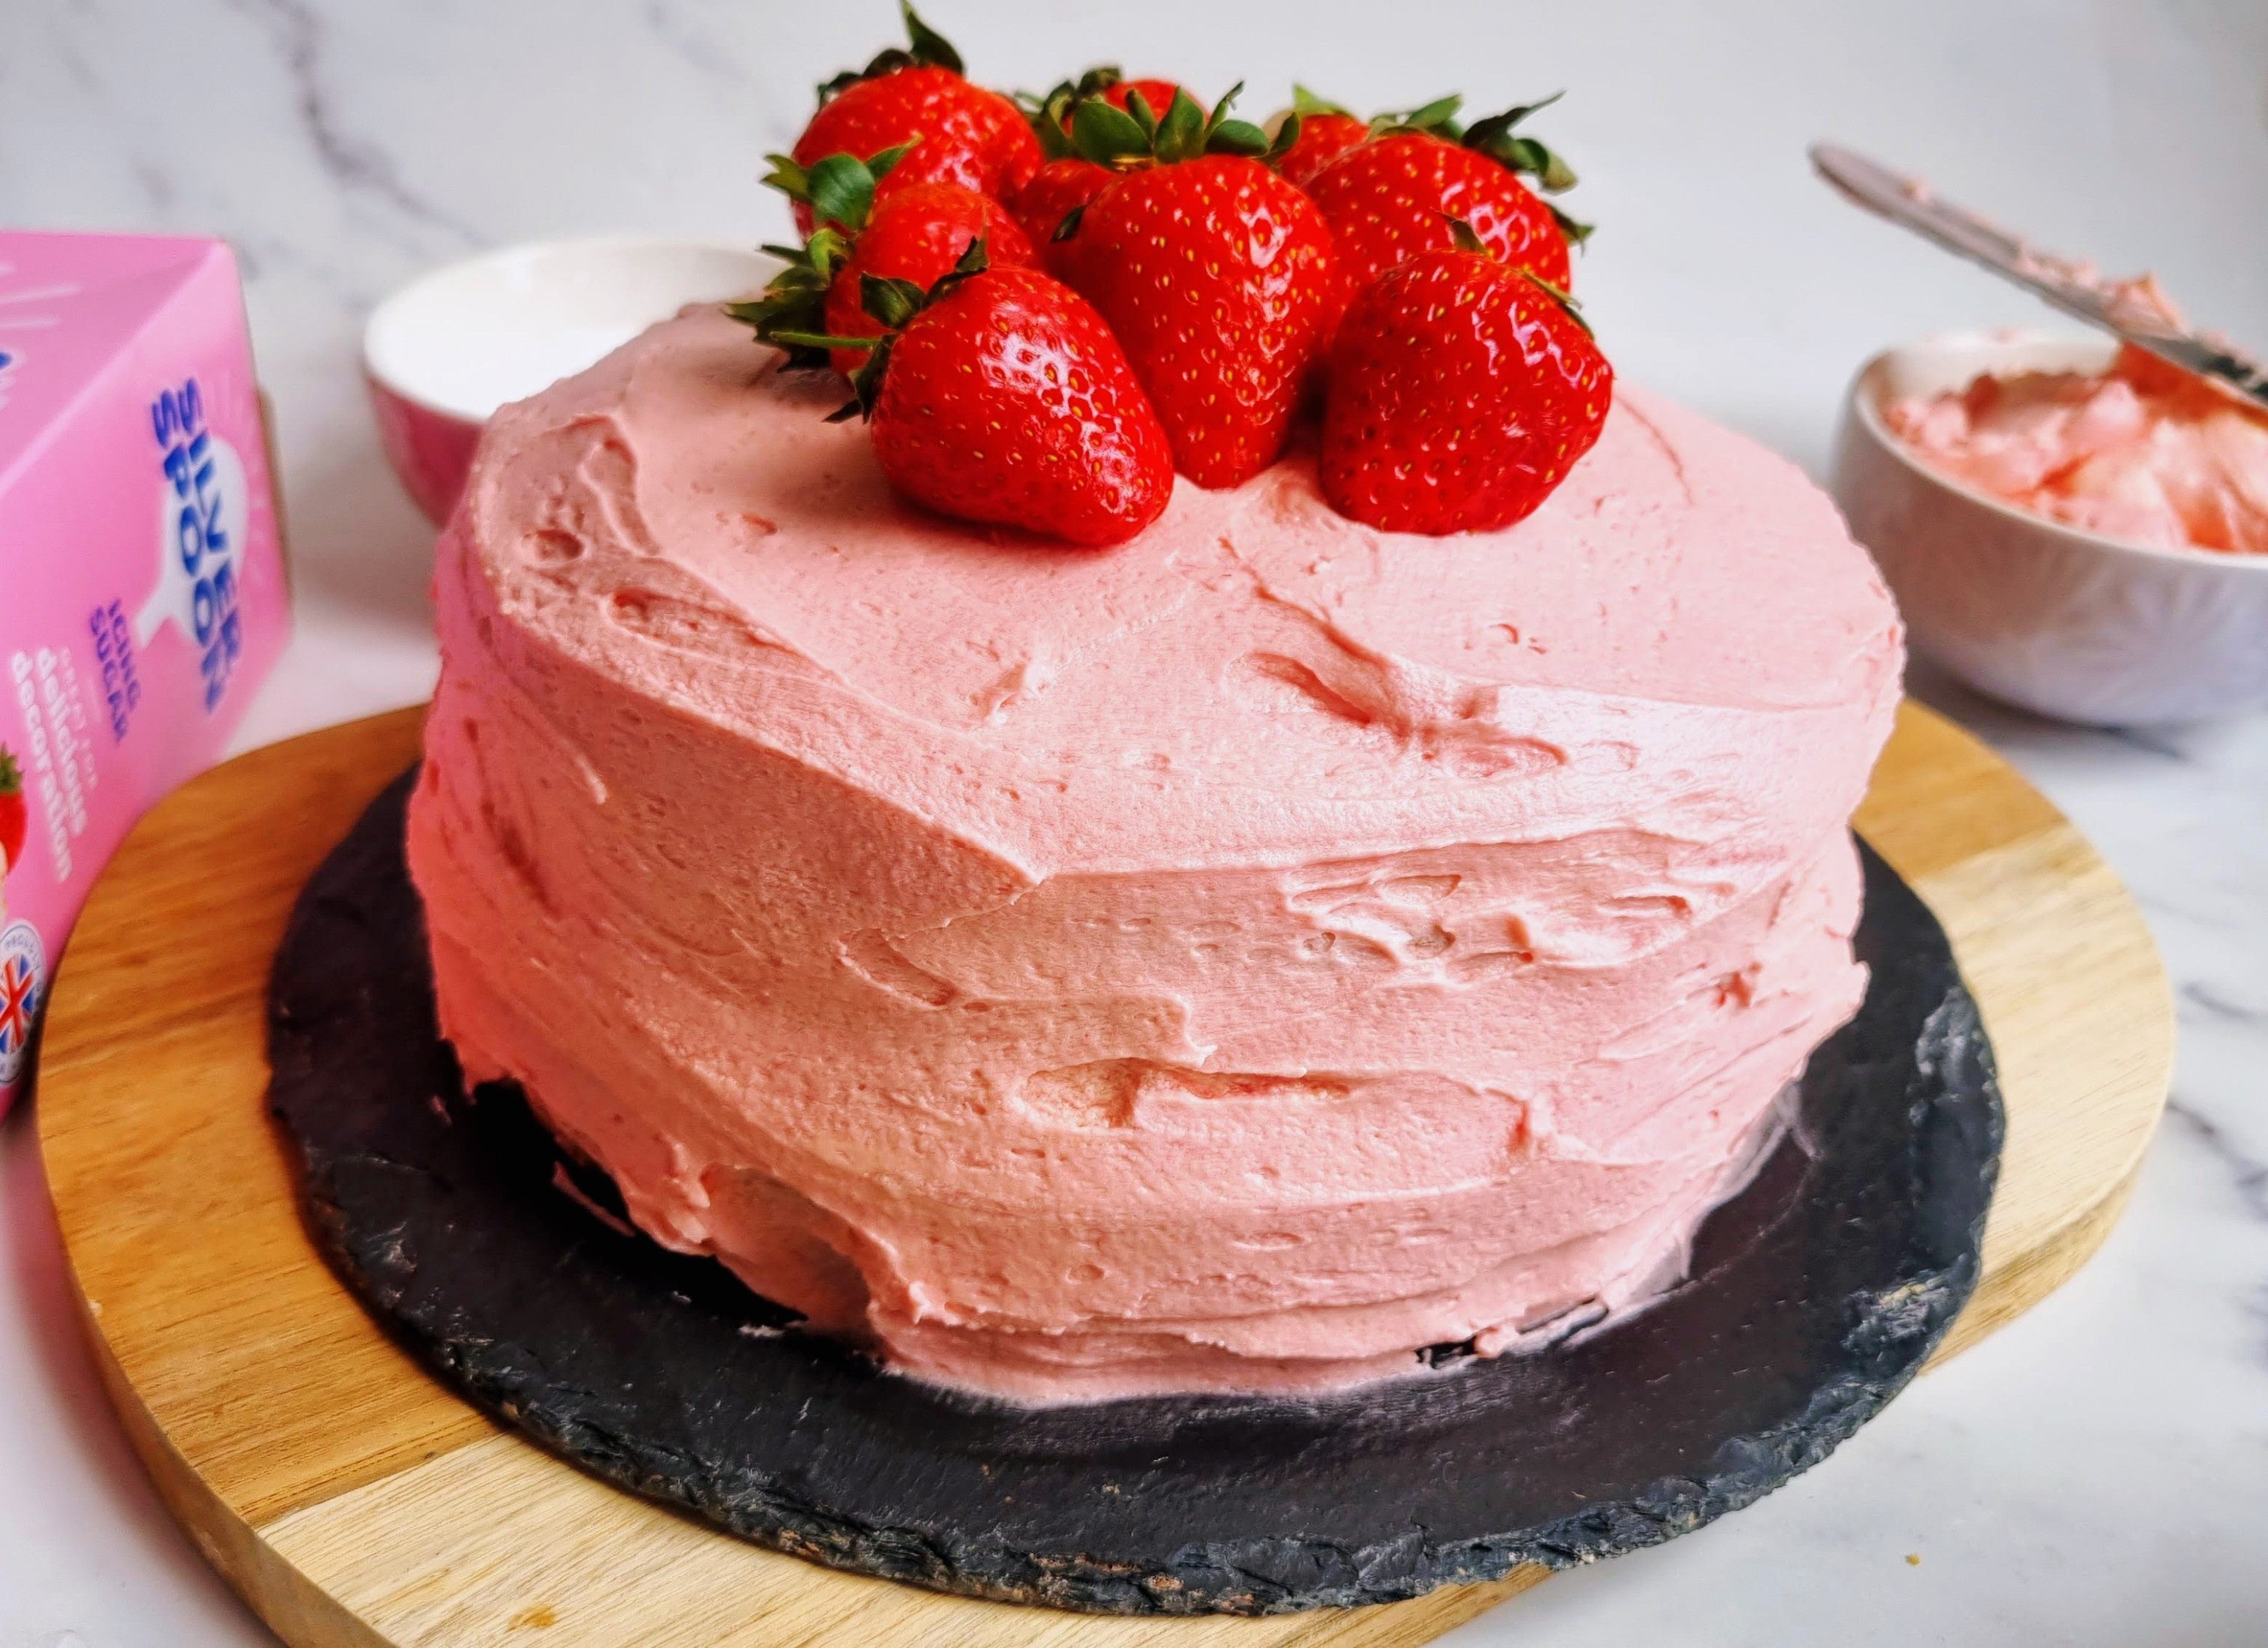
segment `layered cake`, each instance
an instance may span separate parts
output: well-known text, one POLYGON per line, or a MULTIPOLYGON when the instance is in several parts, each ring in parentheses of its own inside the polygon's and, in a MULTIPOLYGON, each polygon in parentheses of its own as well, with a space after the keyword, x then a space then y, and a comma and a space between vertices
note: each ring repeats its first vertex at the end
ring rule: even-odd
POLYGON ((409 829, 444 1028, 470 1084, 515 1082, 565 1145, 610 1174, 635 1225, 911 1377, 1026 1403, 1187 1391, 1314 1393, 1530 1348, 1638 1306, 1680 1276, 1691 1233, 1771 1140, 1779 1096, 1859 1000, 1858 862, 1847 827, 1897 701, 1902 641, 1891 600, 1824 496, 1780 458, 1612 377, 1565 293, 1572 226, 1528 192, 1572 177, 1513 124, 1420 114, 1264 135, 1162 83, 1096 73, 1033 105, 1051 161, 999 162, 998 109, 914 28, 915 46, 847 78, 777 173, 813 231, 761 304, 689 311, 494 421, 438 558, 443 668, 409 829), (1018 189, 1036 234, 1020 235, 983 189, 1018 189), (977 132, 962 182, 932 149, 977 132), (918 187, 889 188, 909 144, 927 157, 918 187))
POLYGON ((611 1173, 637 1226, 922 1377, 1032 1400, 1184 1388, 1314 1389, 1415 1368, 1421 1348, 1473 1340, 1482 1350, 1658 1285, 1812 1047, 1854 1010, 1864 980, 1849 951, 1859 888, 1847 821, 1891 720, 1902 657, 1893 605, 1823 495, 1786 462, 1683 409, 1624 388, 1594 449, 1536 512, 1507 532, 1432 539, 1378 533, 1329 511, 1296 455, 1231 491, 1178 485, 1163 517, 1131 544, 1101 555, 1000 542, 895 499, 854 426, 821 421, 839 391, 784 373, 719 313, 689 313, 497 420, 440 555, 436 587, 445 661, 409 839, 430 924, 442 1023, 473 1081, 517 1080, 558 1135, 611 1173))

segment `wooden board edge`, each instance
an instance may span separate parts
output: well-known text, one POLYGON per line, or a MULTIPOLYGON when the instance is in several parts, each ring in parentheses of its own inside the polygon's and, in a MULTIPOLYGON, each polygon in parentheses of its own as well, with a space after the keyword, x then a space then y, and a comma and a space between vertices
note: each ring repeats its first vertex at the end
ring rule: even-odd
POLYGON ((539 1614, 583 1644, 649 1640, 628 1622, 649 1598, 664 1598, 716 1634, 700 1639, 740 1644, 901 1643, 987 1648, 1012 1641, 1048 1648, 1090 1640, 1123 1648, 1415 1648, 1550 1577, 1542 1565, 1527 1565, 1495 1581, 1447 1585, 1397 1603, 1258 1616, 1085 1614, 940 1593, 814 1563, 721 1533, 690 1512, 633 1494, 515 1434, 501 1433, 426 1460, 409 1473, 255 1527, 289 1564, 318 1574, 389 1640, 420 1646, 518 1642, 539 1614), (630 1582, 620 1590, 606 1582, 617 1571, 630 1582), (592 1560, 625 1564, 594 1571, 592 1560), (687 1584, 691 1563, 705 1577, 687 1584), (466 1505, 482 1508, 460 1526, 466 1505))
POLYGON ((176 1449, 121 1367, 96 1315, 89 1310, 73 1276, 76 1310, 100 1380, 131 1446, 163 1504, 210 1564, 261 1621, 293 1648, 394 1648, 393 1644, 277 1554, 259 1531, 238 1514, 176 1449))
MULTIPOLYGON (((1956 1328, 1955 1335, 1963 1348, 2044 1299, 2078 1270, 2101 1244, 2128 1196, 2160 1127, 2170 1093, 2179 1031, 2173 987, 2153 936, 2129 890, 2080 831, 2059 813, 2046 828, 1984 850, 1966 866, 1995 865, 2004 878, 2037 874, 2041 860, 2078 857, 2111 895, 2071 916, 2073 941, 2117 951, 2146 965, 2147 980, 2131 980, 2132 1018, 2120 1026, 2130 1056, 2104 1072, 2103 1091, 2112 1097, 2095 1101, 2095 1113, 2117 1116, 2117 1129, 2073 1140, 2051 1155, 2026 1148, 2041 1100, 2028 1078, 2012 1093, 2010 1061, 1999 1058, 2008 1131, 1985 1234, 1980 1298, 2021 1298, 1981 1329, 1956 1328), (2037 1178, 2058 1166, 2066 1182, 2075 1159, 2086 1166, 2086 1177, 2107 1187, 2089 1203, 2062 1206, 2051 1225, 2015 1233, 2002 1224, 2020 1204, 2029 1210, 2042 1204, 2037 1178), (2109 1208, 2108 1221, 2088 1233, 2109 1208)), ((2021 1043, 2030 1050, 2042 1043, 2038 1026, 2014 1034, 2009 1022, 2012 997, 1992 963, 1980 964, 1976 952, 1986 940, 1973 926, 1972 893, 1956 872, 1947 870, 1908 881, 1941 924, 1995 1049, 2021 1043)))
POLYGON ((1310 1615, 1313 1627, 1281 1640, 1277 1648, 1419 1648, 1550 1578, 1553 1571, 1540 1564, 1525 1564, 1498 1580, 1460 1585, 1445 1585, 1418 1599, 1350 1610, 1321 1611, 1310 1615))
POLYGON ((1981 1281, 1946 1336, 1921 1370, 1925 1374, 1964 1352, 2037 1306, 2077 1275, 2103 1245, 2131 1199, 2140 1172, 2139 1161, 2127 1177, 2094 1204, 2078 1212, 2046 1241, 2006 1259, 1981 1281))

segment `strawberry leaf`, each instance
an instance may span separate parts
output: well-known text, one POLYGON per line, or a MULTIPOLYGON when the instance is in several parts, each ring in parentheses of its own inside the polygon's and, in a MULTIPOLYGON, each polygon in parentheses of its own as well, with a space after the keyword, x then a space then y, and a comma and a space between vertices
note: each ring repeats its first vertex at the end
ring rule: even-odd
POLYGON ((1555 222, 1570 245, 1578 248, 1583 247, 1594 232, 1595 225, 1578 220, 1554 205, 1549 207, 1555 222))
MULTIPOLYGON (((1179 87, 1163 116, 1157 115, 1139 91, 1129 93, 1129 108, 1122 110, 1097 97, 1081 98, 1071 109, 1072 145, 1079 156, 1115 171, 1134 170, 1145 163, 1173 164, 1204 154, 1229 154, 1256 157, 1278 153, 1297 138, 1297 117, 1289 115, 1274 147, 1267 133, 1255 124, 1229 117, 1228 111, 1243 89, 1241 82, 1220 99, 1209 117, 1189 94, 1179 87)), ((1059 224, 1056 239, 1067 238, 1071 230, 1059 224)))
POLYGON ((822 226, 801 246, 767 246, 762 249, 782 259, 784 264, 758 299, 726 305, 725 313, 753 327, 759 340, 786 350, 789 367, 802 368, 827 365, 826 349, 798 341, 799 335, 817 334, 822 326, 826 297, 836 274, 848 260, 851 250, 848 239, 834 228, 822 226))
POLYGON ((1210 154, 1226 154, 1256 157, 1267 153, 1270 148, 1268 135, 1256 124, 1230 117, 1229 110, 1244 88, 1241 81, 1226 92, 1211 112, 1204 130, 1204 152, 1210 154))
POLYGON ((1279 122, 1268 149, 1261 158, 1272 166, 1278 166, 1283 158, 1298 142, 1303 125, 1303 116, 1296 109, 1285 115, 1279 122))
POLYGON ((1507 110, 1499 117, 1511 125, 1517 125, 1531 115, 1560 101, 1565 94, 1564 89, 1532 104, 1518 106, 1507 110))
POLYGON ((1077 101, 1100 95, 1123 80, 1123 71, 1116 65, 1105 64, 1088 68, 1076 81, 1066 79, 1058 83, 1044 94, 1017 92, 1012 99, 1035 122, 1042 113, 1051 112, 1059 127, 1065 125, 1077 101))
POLYGON ((762 180, 809 208, 815 222, 823 226, 832 224, 853 233, 865 227, 870 216, 878 181, 898 164, 913 145, 910 142, 880 151, 867 160, 842 151, 822 158, 806 168, 786 155, 769 155, 771 169, 762 180))
POLYGON ((1095 97, 1079 101, 1073 111, 1072 141, 1079 155, 1098 164, 1116 168, 1131 160, 1149 157, 1154 151, 1152 139, 1130 114, 1095 97))
POLYGON ((1574 187, 1580 179, 1570 165, 1557 153, 1532 140, 1527 140, 1538 162, 1537 175, 1539 185, 1546 193, 1561 193, 1574 187))
POLYGON ((887 334, 879 340, 873 340, 866 359, 851 377, 852 400, 828 416, 827 423, 846 422, 854 417, 871 419, 880 394, 895 340, 895 334, 887 334))
POLYGON ((891 333, 902 328, 923 309, 939 301, 957 285, 990 268, 987 241, 982 236, 972 238, 953 268, 925 290, 911 281, 863 274, 860 282, 861 308, 891 333))
POLYGON ((1305 86, 1295 83, 1292 89, 1292 113, 1302 116, 1331 115, 1352 117, 1350 109, 1322 99, 1305 86))
MULTIPOLYGON (((847 349, 866 350, 876 347, 880 340, 880 335, 853 336, 795 330, 780 330, 774 333, 770 341, 784 344, 821 350, 847 349)), ((754 305, 733 305, 734 308, 754 305)))
POLYGON ((1048 161, 1071 157, 1076 153, 1066 125, 1079 93, 1070 82, 1063 82, 1043 95, 1019 92, 1012 98, 1027 119, 1048 161))
POLYGON ((1076 236, 1087 207, 1085 203, 1071 209, 1061 220, 1050 236, 1051 242, 1058 243, 1071 239, 1076 236))
POLYGON ((1177 91, 1162 121, 1159 123, 1154 148, 1159 162, 1169 165, 1194 158, 1204 151, 1207 121, 1204 108, 1184 91, 1177 91))
POLYGON ((894 55, 902 56, 906 54, 887 52, 879 55, 864 70, 846 70, 817 85, 818 102, 823 107, 850 86, 889 70, 880 66, 894 55))
POLYGON ((1399 132, 1418 132, 1446 137, 1454 142, 1463 135, 1455 119, 1462 102, 1462 95, 1452 93, 1390 118, 1389 129, 1399 132))
POLYGON ((851 252, 851 242, 843 232, 822 224, 806 242, 805 258, 821 283, 830 283, 836 272, 849 261, 851 252))
POLYGON ((850 154, 839 153, 824 157, 807 169, 807 199, 816 223, 835 224, 854 232, 865 226, 873 205, 876 180, 866 163, 850 154))
POLYGON ((862 274, 860 280, 861 309, 887 329, 895 329, 903 326, 924 305, 926 296, 922 288, 909 280, 862 274))
POLYGON ((936 304, 955 288, 975 276, 985 272, 990 267, 988 245, 983 236, 972 239, 954 267, 930 287, 923 300, 924 305, 936 304))
POLYGON ((1570 166, 1559 156, 1534 137, 1507 136, 1484 144, 1473 145, 1516 173, 1534 177, 1542 190, 1555 194, 1572 188, 1579 180, 1570 166))
POLYGON ((1537 139, 1516 132, 1514 129, 1533 114, 1557 101, 1564 93, 1556 93, 1537 102, 1514 107, 1473 123, 1462 136, 1465 145, 1490 157, 1516 173, 1535 178, 1538 188, 1551 195, 1574 188, 1579 177, 1565 159, 1537 139))
POLYGON ((809 197, 808 178, 805 168, 787 154, 773 153, 765 157, 770 167, 761 180, 763 185, 776 188, 794 200, 807 202, 809 197))
POLYGON ((917 65, 945 68, 956 74, 965 73, 964 62, 952 44, 923 21, 906 0, 902 0, 902 11, 911 48, 910 55, 917 65))
POLYGON ((1270 149, 1270 139, 1264 130, 1250 122, 1239 120, 1227 120, 1214 125, 1206 136, 1206 153, 1256 157, 1266 154, 1270 149))
POLYGON ((1154 146, 1159 127, 1159 119, 1146 98, 1139 90, 1130 90, 1127 97, 1126 110, 1154 146))
POLYGON ((1455 248, 1462 252, 1487 254, 1487 247, 1468 221, 1461 217, 1451 217, 1447 219, 1455 248))
POLYGON ((893 47, 878 53, 863 69, 844 70, 817 86, 818 98, 821 107, 853 85, 912 67, 939 67, 957 74, 964 73, 964 63, 954 46, 929 26, 902 0, 902 11, 909 33, 909 47, 893 47))

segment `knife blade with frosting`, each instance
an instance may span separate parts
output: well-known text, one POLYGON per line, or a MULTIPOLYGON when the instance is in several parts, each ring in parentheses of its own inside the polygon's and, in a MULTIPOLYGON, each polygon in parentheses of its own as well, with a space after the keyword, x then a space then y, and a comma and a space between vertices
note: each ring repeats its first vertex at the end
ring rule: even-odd
POLYGON ((2149 352, 2258 409, 2268 409, 2268 370, 2222 340, 2172 325, 2154 305, 2134 301, 2097 274, 2092 265, 2043 251, 2014 233, 1937 195, 1927 183, 1837 145, 1817 142, 1808 150, 1813 165, 1822 177, 1852 202, 2000 276, 2066 313, 2149 352))

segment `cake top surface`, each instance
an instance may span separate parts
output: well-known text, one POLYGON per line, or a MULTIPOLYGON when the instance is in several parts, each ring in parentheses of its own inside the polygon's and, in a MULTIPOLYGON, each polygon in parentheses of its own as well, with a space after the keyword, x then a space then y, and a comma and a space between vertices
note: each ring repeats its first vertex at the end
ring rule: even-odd
POLYGON ((1678 407, 1623 387, 1598 445, 1535 514, 1507 531, 1432 538, 1381 533, 1333 512, 1297 452, 1240 488, 1210 492, 1180 481, 1164 516, 1130 544, 1094 552, 932 517, 892 495, 858 425, 824 422, 843 392, 826 374, 787 372, 719 312, 697 309, 656 327, 593 369, 498 416, 460 522, 497 597, 555 657, 600 668, 674 712, 753 728, 792 754, 945 822, 1039 873, 1073 861, 1103 866, 1129 849, 1266 857, 1312 840, 1318 809, 1352 850, 1524 827, 1558 828, 1663 739, 1757 739, 1754 717, 1831 712, 1894 689, 1899 648, 1893 604, 1825 496, 1785 460, 1678 407), (1506 807, 1503 787, 1526 778, 1535 806, 1506 807), (1211 800, 1200 821, 1184 804, 1193 786, 1211 800))

